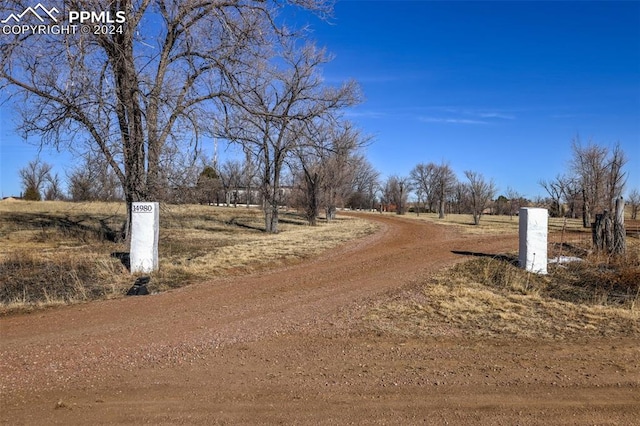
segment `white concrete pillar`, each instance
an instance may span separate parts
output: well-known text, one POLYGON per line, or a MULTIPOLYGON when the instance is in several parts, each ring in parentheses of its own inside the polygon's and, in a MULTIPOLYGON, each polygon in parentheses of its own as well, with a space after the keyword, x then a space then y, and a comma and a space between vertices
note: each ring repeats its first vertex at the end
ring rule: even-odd
POLYGON ((530 272, 545 274, 547 273, 547 246, 548 224, 548 213, 547 209, 539 208, 530 208, 526 207, 519 210, 519 262, 520 266, 530 272))
POLYGON ((158 251, 159 229, 159 204, 156 202, 134 202, 132 205, 132 219, 130 261, 130 265, 131 273, 148 273, 158 269, 158 251))

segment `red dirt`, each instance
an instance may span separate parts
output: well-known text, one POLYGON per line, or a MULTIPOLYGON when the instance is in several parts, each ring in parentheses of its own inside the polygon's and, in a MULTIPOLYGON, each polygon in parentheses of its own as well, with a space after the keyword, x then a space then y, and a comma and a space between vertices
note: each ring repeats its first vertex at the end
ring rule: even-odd
POLYGON ((374 334, 360 324, 363 304, 464 258, 451 251, 497 253, 517 250, 516 235, 502 237, 461 235, 453 228, 397 218, 369 216, 384 225, 380 232, 310 261, 248 276, 214 280, 161 294, 84 304, 0 318, 0 372, 1 398, 0 422, 4 424, 343 424, 608 424, 615 425, 640 424, 640 342, 633 338, 590 338, 558 341, 544 340, 485 339, 464 337, 411 338, 374 334))

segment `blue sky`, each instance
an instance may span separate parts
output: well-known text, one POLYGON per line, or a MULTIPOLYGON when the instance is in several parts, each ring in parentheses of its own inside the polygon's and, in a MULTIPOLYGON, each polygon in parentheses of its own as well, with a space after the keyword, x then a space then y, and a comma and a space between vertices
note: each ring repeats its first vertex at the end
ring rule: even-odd
MULTIPOLYGON (((628 156, 629 188, 640 188, 640 2, 550 1, 529 2, 503 1, 484 2, 432 1, 338 1, 330 25, 299 12, 287 19, 309 20, 313 38, 336 57, 323 68, 327 83, 334 84, 352 78, 360 82, 365 99, 363 103, 347 111, 346 116, 374 139, 367 151, 370 161, 384 175, 406 175, 419 162, 449 162, 461 180, 465 170, 475 170, 494 180, 502 194, 510 187, 530 198, 545 194, 538 182, 566 172, 571 155, 571 140, 578 135, 584 144, 589 141, 608 146, 619 142, 628 156)), ((1 110, 0 146, 1 190, 3 196, 20 193, 17 171, 36 155, 38 149, 21 141, 16 135, 5 104, 1 110)), ((40 156, 48 161, 63 164, 71 161, 66 154, 58 157, 44 150, 40 156)))
POLYGON ((349 112, 349 117, 376 138, 368 153, 372 163, 385 175, 395 174, 406 175, 418 163, 448 161, 462 180, 464 170, 475 170, 494 180, 502 192, 510 187, 530 197, 545 193, 537 182, 564 172, 571 155, 571 140, 579 134, 581 141, 609 145, 619 142, 628 156, 629 187, 640 188, 640 2, 525 2, 341 1, 336 8, 333 26, 314 23, 316 39, 335 54, 335 60, 324 69, 328 81, 353 78, 361 82, 366 101, 349 112))

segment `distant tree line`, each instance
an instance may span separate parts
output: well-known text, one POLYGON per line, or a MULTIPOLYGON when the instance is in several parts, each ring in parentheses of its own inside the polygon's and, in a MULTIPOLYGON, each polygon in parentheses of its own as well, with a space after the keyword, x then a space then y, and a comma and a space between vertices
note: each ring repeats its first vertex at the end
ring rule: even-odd
MULTIPOLYGON (((370 140, 350 123, 343 121, 329 125, 317 122, 304 133, 284 162, 275 199, 279 208, 286 207, 302 210, 311 226, 321 217, 328 221, 332 220, 338 208, 390 211, 400 214, 432 212, 443 218, 448 214, 470 214, 477 225, 484 213, 515 216, 522 206, 536 206, 548 208, 551 216, 582 218, 590 227, 594 213, 613 210, 613 201, 622 195, 626 181, 626 156, 617 144, 611 149, 591 144, 583 146, 574 140, 567 175, 559 175, 552 181, 541 180, 540 184, 549 196, 528 200, 511 187, 499 196, 495 182, 474 171, 465 171, 462 180, 457 177, 448 163, 418 163, 407 176, 392 175, 381 181, 380 174, 367 160, 362 149, 370 140)), ((264 164, 247 150, 243 161, 228 160, 219 165, 199 153, 192 159, 175 155, 161 170, 165 184, 159 188, 159 200, 171 203, 196 203, 227 206, 256 205, 264 207, 266 203, 263 190, 264 164)), ((63 192, 60 177, 51 173, 51 165, 35 160, 20 170, 25 199, 67 199, 72 201, 123 200, 123 194, 117 179, 106 163, 94 155, 87 155, 67 175, 67 193, 63 192)), ((630 207, 631 218, 636 220, 640 204, 640 195, 635 188, 628 192, 627 203, 630 207)))
MULTIPOLYGON (((618 143, 611 148, 591 143, 583 146, 577 138, 572 143, 572 158, 568 161, 566 174, 559 175, 553 180, 540 180, 540 185, 548 192, 548 197, 539 197, 529 201, 514 189, 508 187, 504 194, 498 195, 498 190, 493 180, 485 178, 481 173, 470 170, 465 171, 462 180, 457 177, 448 163, 419 163, 405 176, 393 175, 380 185, 380 210, 404 214, 411 210, 417 214, 424 212, 437 213, 439 218, 444 218, 447 213, 471 214, 475 225, 479 224, 483 214, 516 215, 521 207, 534 206, 548 208, 551 216, 563 216, 582 219, 584 227, 591 227, 596 214, 614 211, 616 200, 623 196, 627 178, 625 168, 628 158, 618 143)), ((628 191, 626 202, 630 207, 631 218, 636 220, 640 206, 640 194, 636 187, 628 191)))
POLYGON ((438 164, 432 162, 417 164, 410 172, 408 176, 390 176, 383 184, 381 188, 380 210, 394 211, 398 214, 405 214, 410 211, 414 212, 418 215, 425 212, 437 213, 439 218, 443 218, 450 213, 472 215, 474 224, 478 225, 485 213, 515 215, 521 206, 527 205, 528 201, 513 189, 508 189, 506 195, 502 195, 496 198, 497 188, 493 180, 485 178, 483 174, 470 170, 464 171, 464 177, 461 181, 455 174, 449 164, 445 162, 438 164), (414 201, 410 202, 411 194, 414 201))

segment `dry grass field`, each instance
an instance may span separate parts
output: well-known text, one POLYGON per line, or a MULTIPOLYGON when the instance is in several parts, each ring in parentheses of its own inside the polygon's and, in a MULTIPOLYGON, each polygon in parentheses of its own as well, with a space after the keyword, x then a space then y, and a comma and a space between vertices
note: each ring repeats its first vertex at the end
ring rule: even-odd
MULTIPOLYGON (((640 246, 636 221, 628 229, 628 254, 623 258, 611 258, 590 252, 590 232, 581 227, 580 221, 550 218, 549 256, 567 255, 581 257, 586 261, 562 265, 551 265, 548 276, 528 274, 517 267, 517 253, 477 254, 466 261, 406 288, 388 300, 377 303, 366 316, 374 329, 421 335, 439 330, 428 325, 433 318, 460 326, 472 324, 474 332, 546 337, 601 328, 601 323, 615 317, 612 327, 638 331, 638 308, 640 304, 640 246)), ((113 241, 114 230, 121 226, 125 212, 123 203, 14 202, 0 202, 0 313, 46 306, 121 297, 135 281, 121 260, 126 247, 113 241)), ((280 234, 268 235, 262 232, 262 213, 258 209, 194 206, 161 205, 160 270, 153 274, 149 289, 158 292, 213 278, 243 274, 294 263, 377 230, 376 226, 366 220, 342 217, 333 223, 310 228, 296 212, 282 212, 280 234)), ((454 226, 464 234, 483 236, 518 234, 518 217, 484 216, 479 226, 474 226, 469 215, 449 215, 442 221, 433 214, 408 214, 402 218, 454 226)))
MULTIPOLYGON (((619 258, 591 252, 591 230, 583 228, 579 219, 549 218, 549 257, 565 256, 580 257, 582 261, 563 264, 550 264, 548 275, 530 274, 518 267, 518 253, 469 253, 470 259, 406 286, 373 303, 365 317, 366 325, 377 332, 408 336, 429 336, 469 334, 484 337, 507 337, 557 339, 592 334, 607 336, 640 336, 640 221, 627 220, 627 254, 619 258)), ((436 214, 406 214, 405 218, 456 227, 464 233, 477 236, 494 236, 518 233, 518 217, 498 216, 483 216, 480 226, 474 226, 470 215, 449 215, 444 219, 438 219, 436 214)))
MULTIPOLYGON (((134 281, 121 260, 126 250, 125 244, 113 242, 115 233, 125 219, 124 203, 85 203, 0 201, 0 312, 123 296, 134 281)), ((215 207, 195 205, 161 205, 159 257, 160 270, 153 274, 149 287, 150 291, 157 292, 212 278, 256 271, 268 267, 290 263, 312 256, 349 240, 374 232, 377 227, 367 221, 351 218, 340 218, 333 223, 310 227, 296 212, 282 212, 280 233, 273 235, 262 233, 262 212, 258 209, 215 207)))

